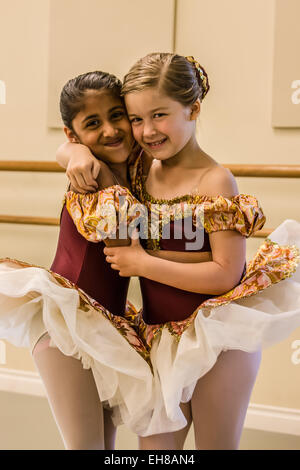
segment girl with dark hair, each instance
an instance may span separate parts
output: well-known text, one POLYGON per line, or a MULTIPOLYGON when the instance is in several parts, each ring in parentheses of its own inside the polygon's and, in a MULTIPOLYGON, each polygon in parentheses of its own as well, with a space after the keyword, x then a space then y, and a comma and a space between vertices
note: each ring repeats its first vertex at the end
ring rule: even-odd
MULTIPOLYGON (((70 205, 77 213, 86 214, 85 207, 81 203, 75 188, 71 185, 65 196, 60 221, 60 233, 55 257, 50 270, 8 258, 0 260, 0 336, 17 346, 30 348, 35 363, 46 388, 48 398, 55 419, 67 449, 114 449, 115 425, 124 421, 135 433, 140 431, 140 420, 144 413, 148 414, 152 404, 152 375, 148 349, 137 334, 132 317, 134 310, 126 301, 129 278, 121 278, 106 261, 103 251, 105 243, 111 246, 128 244, 127 239, 119 239, 117 234, 109 233, 105 222, 103 231, 98 231, 91 241, 87 241, 77 230, 67 209, 70 205), (114 411, 114 421, 112 421, 112 407, 114 411)), ((123 100, 120 96, 121 82, 112 75, 97 71, 84 74, 68 81, 61 92, 60 107, 65 132, 69 141, 87 146, 97 159, 102 158, 100 175, 96 171, 93 189, 97 188, 97 203, 104 208, 114 207, 117 214, 123 212, 119 205, 119 195, 129 204, 131 197, 128 158, 135 155, 134 143, 123 100)), ((107 221, 104 213, 101 220, 107 221)))

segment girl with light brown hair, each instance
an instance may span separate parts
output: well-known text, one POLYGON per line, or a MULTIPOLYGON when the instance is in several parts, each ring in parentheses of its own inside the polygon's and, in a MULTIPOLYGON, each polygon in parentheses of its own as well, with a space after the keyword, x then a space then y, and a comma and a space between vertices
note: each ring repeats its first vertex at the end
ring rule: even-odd
MULTIPOLYGON (((299 250, 300 246, 300 224, 294 220, 285 220, 262 244, 253 258, 246 263, 246 239, 263 227, 266 218, 256 196, 240 193, 234 176, 200 147, 196 134, 196 121, 200 114, 203 100, 209 90, 208 76, 204 68, 191 56, 186 57, 170 53, 152 53, 139 60, 125 76, 122 91, 135 140, 142 149, 131 169, 133 194, 148 211, 147 236, 132 240, 130 247, 105 247, 106 259, 121 277, 139 276, 143 303, 142 310, 135 320, 140 336, 149 347, 157 396, 161 395, 148 419, 146 431, 140 434, 140 449, 182 449, 191 423, 194 427, 196 449, 238 449, 240 439, 249 402, 260 364, 262 349, 281 341, 300 325, 300 306, 297 300, 300 290, 299 250), (159 222, 154 231, 152 223, 154 219, 159 222)), ((73 211, 72 217, 83 236, 91 236, 82 216, 73 211)), ((85 153, 83 166, 78 165, 79 155, 73 175, 86 175, 93 180, 86 163, 90 157, 85 153)), ((96 208, 93 213, 97 225, 96 208)), ((86 187, 87 176, 82 183, 86 187)))

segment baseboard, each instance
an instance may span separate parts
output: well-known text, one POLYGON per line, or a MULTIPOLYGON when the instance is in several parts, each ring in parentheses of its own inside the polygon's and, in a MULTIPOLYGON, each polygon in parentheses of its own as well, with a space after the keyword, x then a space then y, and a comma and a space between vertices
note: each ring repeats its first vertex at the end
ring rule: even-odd
POLYGON ((295 409, 250 403, 247 413, 244 427, 250 429, 255 429, 270 432, 300 436, 300 409, 295 409))
MULTIPOLYGON (((263 431, 294 435, 300 436, 300 410, 252 403, 249 404, 244 427, 248 429, 255 429, 263 431)), ((0 391, 3 391, 34 396, 46 397, 46 390, 38 373, 19 370, 0 368, 0 391)))
POLYGON ((27 395, 46 397, 46 391, 42 381, 38 373, 20 370, 0 368, 0 391, 2 391, 27 395))

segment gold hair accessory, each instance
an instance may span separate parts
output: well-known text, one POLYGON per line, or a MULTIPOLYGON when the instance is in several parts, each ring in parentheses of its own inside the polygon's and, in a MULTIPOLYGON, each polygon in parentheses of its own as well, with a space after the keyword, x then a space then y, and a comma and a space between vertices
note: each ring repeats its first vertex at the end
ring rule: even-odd
POLYGON ((202 97, 201 95, 201 100, 203 100, 209 89, 208 79, 206 74, 200 64, 195 60, 193 56, 186 56, 185 58, 193 65, 196 70, 199 85, 202 86, 203 90, 202 97))

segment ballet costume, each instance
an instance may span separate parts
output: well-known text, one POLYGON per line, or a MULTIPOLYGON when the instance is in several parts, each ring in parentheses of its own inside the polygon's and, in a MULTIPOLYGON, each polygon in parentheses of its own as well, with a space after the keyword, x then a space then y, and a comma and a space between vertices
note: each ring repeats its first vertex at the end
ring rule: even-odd
MULTIPOLYGON (((227 350, 240 350, 251 353, 271 346, 287 338, 300 324, 300 223, 288 218, 281 224, 264 240, 251 260, 245 264, 239 283, 229 291, 221 295, 211 295, 189 292, 145 278, 140 278, 143 307, 139 312, 132 306, 132 318, 140 337, 149 353, 153 375, 153 408, 151 413, 145 415, 145 421, 139 421, 139 434, 145 436, 153 434, 176 431, 186 426, 186 420, 180 408, 180 403, 190 401, 197 382, 214 366, 220 353, 227 350)), ((189 244, 197 240, 197 230, 202 236, 202 246, 195 251, 211 252, 209 233, 225 230, 236 230, 247 239, 264 226, 266 218, 256 197, 248 194, 239 194, 231 198, 221 196, 187 195, 168 200, 156 199, 147 193, 145 184, 147 176, 142 152, 131 169, 133 195, 126 187, 122 189, 127 195, 126 202, 127 217, 124 212, 121 219, 133 225, 139 220, 141 244, 144 248, 152 250, 185 251, 194 251, 189 244), (189 222, 193 226, 194 240, 186 236, 182 222, 189 222), (141 236, 146 231, 148 236, 141 236)), ((117 185, 106 190, 112 195, 110 210, 105 211, 98 193, 86 195, 68 193, 67 208, 78 230, 87 240, 101 238, 106 230, 108 235, 116 219, 113 208, 117 206, 116 197, 121 191, 121 187, 117 185)))

